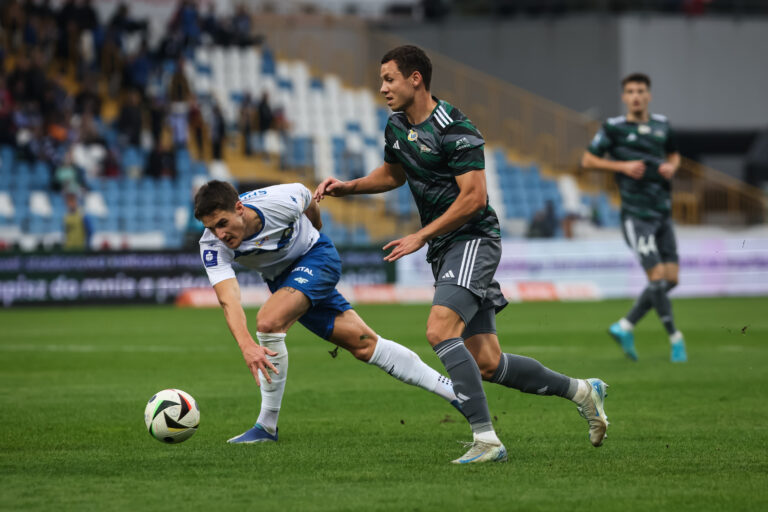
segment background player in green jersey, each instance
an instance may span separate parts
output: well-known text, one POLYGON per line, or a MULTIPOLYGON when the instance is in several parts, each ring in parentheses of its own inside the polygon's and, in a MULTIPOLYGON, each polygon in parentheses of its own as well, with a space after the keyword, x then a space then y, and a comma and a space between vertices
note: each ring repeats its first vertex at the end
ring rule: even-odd
POLYGON ((401 186, 407 181, 416 203, 423 227, 417 232, 389 243, 383 248, 392 250, 384 259, 392 262, 428 244, 427 259, 431 264, 435 285, 435 293, 427 325, 426 337, 450 375, 463 412, 472 427, 474 440, 468 452, 452 462, 463 463, 502 461, 507 459, 506 450, 494 431, 482 383, 483 379, 528 393, 559 396, 574 401, 589 424, 590 440, 595 447, 602 444, 608 422, 603 408, 606 386, 600 379, 574 379, 548 369, 534 359, 502 352, 496 332, 495 314, 508 305, 494 277, 501 255, 500 233, 497 215, 488 202, 484 170, 484 139, 468 118, 456 108, 430 94, 431 64, 423 50, 413 46, 402 46, 389 51, 381 60, 381 91, 392 111, 385 132, 385 162, 366 176, 346 183, 330 177, 317 186, 315 198, 386 192, 401 186))
POLYGON ((648 277, 648 284, 626 316, 610 326, 609 333, 620 345, 627 356, 637 361, 633 330, 634 326, 651 308, 655 309, 669 336, 672 362, 686 362, 687 356, 683 336, 675 327, 671 304, 668 295, 669 291, 677 285, 679 268, 676 242, 671 217, 671 181, 680 164, 680 157, 667 117, 649 112, 651 82, 647 74, 633 73, 622 81, 622 100, 628 110, 626 115, 608 119, 596 134, 582 158, 582 166, 614 172, 621 197, 622 230, 626 241, 638 258, 648 277), (612 158, 603 158, 606 153, 612 158))

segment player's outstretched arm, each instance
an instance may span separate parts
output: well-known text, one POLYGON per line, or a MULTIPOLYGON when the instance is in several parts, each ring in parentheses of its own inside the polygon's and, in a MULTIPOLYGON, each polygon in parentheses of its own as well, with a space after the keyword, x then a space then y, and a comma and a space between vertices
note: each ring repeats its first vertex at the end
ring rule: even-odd
POLYGON ((276 352, 262 347, 255 342, 248 330, 246 318, 240 299, 240 289, 236 278, 230 278, 215 284, 214 288, 219 302, 223 310, 228 327, 239 346, 248 367, 256 381, 257 385, 261 386, 259 371, 264 375, 267 381, 271 383, 271 378, 267 370, 268 368, 276 373, 280 373, 265 356, 277 356, 276 352))
POLYGON ((624 161, 618 161, 606 159, 595 155, 588 151, 585 151, 581 160, 581 166, 585 168, 592 168, 626 174, 628 176, 634 179, 640 179, 644 174, 646 165, 642 160, 624 161))
POLYGON ((392 164, 385 162, 375 169, 367 176, 346 182, 331 177, 326 179, 318 185, 314 194, 314 199, 318 201, 322 200, 326 195, 332 197, 341 197, 354 194, 372 194, 385 192, 400 187, 405 181, 405 173, 400 164, 392 164))

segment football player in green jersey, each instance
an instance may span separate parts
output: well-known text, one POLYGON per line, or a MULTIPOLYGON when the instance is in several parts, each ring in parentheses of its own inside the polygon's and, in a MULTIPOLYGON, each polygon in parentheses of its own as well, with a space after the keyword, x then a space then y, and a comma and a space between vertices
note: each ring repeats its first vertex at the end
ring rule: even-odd
POLYGON ((393 111, 386 126, 384 163, 365 177, 345 182, 332 178, 325 179, 316 189, 315 197, 319 202, 324 196, 339 197, 351 194, 381 193, 401 186, 407 182, 417 205, 423 227, 419 231, 388 243, 383 250, 392 249, 384 260, 392 262, 428 244, 427 259, 431 264, 436 287, 425 335, 450 376, 463 413, 472 427, 474 440, 468 452, 452 462, 461 464, 507 460, 506 450, 494 431, 482 382, 486 380, 528 393, 559 396, 574 401, 589 424, 590 442, 597 447, 603 443, 608 422, 603 407, 606 384, 598 379, 574 379, 546 368, 534 359, 502 352, 496 332, 495 314, 508 305, 494 276, 501 257, 501 245, 498 219, 488 200, 484 170, 484 138, 468 118, 454 106, 430 94, 431 62, 422 50, 413 46, 401 46, 390 51, 382 58, 380 72, 382 83, 380 91, 393 111))
POLYGON ((655 309, 669 336, 672 363, 688 361, 683 335, 676 329, 668 293, 677 285, 679 268, 676 243, 671 214, 671 180, 679 167, 681 159, 666 116, 649 112, 651 80, 646 74, 634 73, 622 80, 622 100, 627 110, 626 115, 607 119, 596 134, 582 158, 582 166, 613 172, 620 192, 622 207, 621 212, 623 233, 626 241, 639 260, 648 277, 648 284, 626 316, 610 326, 609 332, 630 359, 637 360, 633 330, 634 326, 651 308, 655 309), (607 152, 610 158, 603 157, 607 152))

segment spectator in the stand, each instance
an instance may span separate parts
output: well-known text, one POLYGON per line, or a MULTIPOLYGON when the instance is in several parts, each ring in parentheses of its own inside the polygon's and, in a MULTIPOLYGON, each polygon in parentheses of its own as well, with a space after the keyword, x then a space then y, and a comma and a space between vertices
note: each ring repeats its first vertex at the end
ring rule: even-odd
POLYGON ((2 26, 7 33, 7 42, 12 49, 17 49, 22 43, 22 34, 24 19, 24 12, 20 3, 18 0, 9 0, 0 7, 2 10, 2 26))
POLYGON ((98 83, 97 75, 94 74, 88 77, 83 83, 80 90, 75 97, 74 102, 74 113, 79 115, 90 114, 97 118, 101 115, 102 100, 97 91, 98 83))
POLYGON ((203 160, 204 142, 204 124, 201 107, 194 99, 190 104, 189 113, 189 125, 197 150, 198 159, 203 160))
POLYGON ((528 230, 527 237, 532 238, 550 238, 554 237, 557 229, 558 221, 555 210, 554 204, 552 200, 546 200, 545 208, 536 212, 532 220, 528 230))
POLYGON ((143 39, 139 50, 133 54, 129 56, 125 66, 123 85, 128 88, 133 88, 139 92, 143 98, 149 81, 151 69, 151 60, 149 54, 147 39, 143 39))
POLYGON ((90 245, 91 236, 93 232, 90 219, 81 208, 79 202, 78 195, 71 193, 66 193, 65 196, 67 211, 64 217, 64 231, 65 239, 63 247, 66 250, 86 250, 90 245))
POLYGON ((75 10, 75 16, 78 22, 80 30, 94 30, 99 24, 98 17, 96 12, 92 5, 92 0, 82 0, 75 10))
POLYGON ((226 125, 224 117, 218 101, 214 99, 212 109, 210 132, 210 135, 212 147, 212 159, 218 161, 223 159, 223 145, 226 134, 226 125))
POLYGON ((168 94, 171 105, 169 116, 169 123, 171 128, 174 147, 177 149, 186 149, 188 136, 188 118, 189 102, 192 98, 190 86, 184 71, 184 58, 179 58, 170 81, 169 94, 168 94))
POLYGON ((27 87, 30 64, 29 57, 24 53, 22 53, 17 57, 13 71, 7 76, 7 88, 15 102, 20 103, 26 101, 28 88, 27 87))
MULTIPOLYGON (((250 93, 246 93, 242 99, 239 115, 239 125, 243 140, 243 148, 245 156, 249 156, 253 154, 252 136, 254 125, 256 121, 255 116, 255 110, 250 93)), ((260 148, 263 144, 263 140, 259 140, 260 148)), ((261 129, 260 131, 260 139, 261 137, 261 129)))
POLYGON ((250 14, 244 5, 240 4, 237 8, 235 14, 233 15, 231 23, 232 39, 235 44, 242 47, 249 46, 254 44, 254 39, 252 36, 252 23, 250 14))
POLYGON ((6 86, 5 76, 0 73, 0 145, 15 145, 15 130, 13 122, 14 103, 10 92, 6 86))
POLYGON ((183 44, 186 49, 197 45, 201 34, 198 9, 196 3, 189 0, 181 0, 176 13, 172 22, 172 28, 180 31, 183 37, 183 44))
POLYGON ((62 163, 55 170, 52 182, 52 190, 60 192, 80 196, 83 190, 82 177, 82 172, 74 163, 71 149, 65 155, 62 163))
POLYGON ((26 85, 25 83, 27 98, 38 101, 43 97, 47 83, 45 68, 46 66, 43 52, 40 49, 36 48, 31 51, 31 64, 28 71, 26 85))
POLYGON ((201 33, 208 38, 208 43, 219 45, 223 44, 222 37, 222 33, 223 31, 215 13, 215 3, 212 2, 208 4, 207 10, 201 21, 201 33))
POLYGON ((274 115, 272 108, 270 105, 268 92, 264 91, 257 107, 258 128, 258 132, 260 152, 263 151, 266 131, 271 129, 273 127, 274 115))
POLYGON ((139 93, 137 90, 131 90, 127 93, 126 98, 121 107, 116 125, 119 134, 118 139, 122 145, 140 146, 141 142, 142 122, 142 112, 139 93))
POLYGON ((150 130, 152 138, 152 142, 153 146, 157 146, 160 142, 162 138, 162 132, 166 114, 166 106, 161 97, 155 96, 150 101, 149 113, 150 121, 150 130))
POLYGON ((155 178, 165 177, 172 178, 176 175, 175 159, 174 152, 162 141, 159 145, 155 145, 148 155, 146 167, 144 173, 147 176, 155 178))
POLYGON ((91 113, 84 113, 79 119, 79 134, 78 141, 73 145, 72 150, 73 163, 83 169, 86 175, 90 178, 94 178, 102 176, 111 175, 111 171, 108 172, 108 165, 111 170, 111 162, 108 161, 109 153, 106 141, 99 131, 96 121, 91 113))

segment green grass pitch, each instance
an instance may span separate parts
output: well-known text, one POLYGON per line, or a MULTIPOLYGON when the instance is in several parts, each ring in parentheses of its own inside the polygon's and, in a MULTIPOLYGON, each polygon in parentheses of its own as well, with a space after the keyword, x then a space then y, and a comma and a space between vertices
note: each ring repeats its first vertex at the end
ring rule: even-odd
MULTIPOLYGON (((687 339, 690 363, 676 366, 668 362, 668 343, 656 316, 650 314, 637 329, 638 364, 625 359, 604 330, 627 309, 630 301, 511 304, 497 319, 503 349, 537 358, 547 366, 576 377, 600 377, 610 385, 606 408, 611 424, 605 445, 597 450, 588 443, 587 426, 572 403, 558 398, 533 396, 486 383, 486 390, 496 427, 510 454, 509 463, 458 467, 448 462, 464 452, 458 441, 470 440, 470 428, 447 403, 421 390, 400 383, 344 352, 332 359, 331 346, 297 325, 289 334, 290 372, 280 420, 280 443, 233 447, 224 441, 250 427, 258 414, 259 394, 219 310, 182 310, 166 307, 28 309, 0 311, 0 510, 420 510, 621 510, 768 510, 768 299, 673 300, 678 324, 687 339), (168 386, 183 389, 196 398, 201 408, 201 428, 189 441, 167 446, 150 438, 143 424, 144 405, 153 393, 168 386)), ((426 306, 362 306, 357 309, 375 330, 414 349, 431 366, 441 365, 422 336, 428 310, 426 306)))

